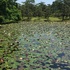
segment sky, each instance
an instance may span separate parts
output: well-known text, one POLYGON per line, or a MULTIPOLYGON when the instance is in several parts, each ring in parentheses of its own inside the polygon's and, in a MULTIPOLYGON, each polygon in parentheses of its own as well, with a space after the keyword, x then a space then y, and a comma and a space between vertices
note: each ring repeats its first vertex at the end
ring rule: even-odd
MULTIPOLYGON (((53 1, 56 1, 54 0, 35 0, 35 2, 36 4, 42 2, 44 2, 46 4, 52 4, 53 1)), ((23 4, 21 3, 27 1, 25 0, 17 0, 18 3, 23 4)))

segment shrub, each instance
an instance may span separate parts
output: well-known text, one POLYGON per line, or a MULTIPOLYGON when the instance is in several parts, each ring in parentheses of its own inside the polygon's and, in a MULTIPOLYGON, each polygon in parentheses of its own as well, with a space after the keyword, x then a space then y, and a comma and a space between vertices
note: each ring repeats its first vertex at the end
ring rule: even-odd
POLYGON ((3 23, 4 21, 4 17, 2 16, 0 16, 0 23, 3 23))

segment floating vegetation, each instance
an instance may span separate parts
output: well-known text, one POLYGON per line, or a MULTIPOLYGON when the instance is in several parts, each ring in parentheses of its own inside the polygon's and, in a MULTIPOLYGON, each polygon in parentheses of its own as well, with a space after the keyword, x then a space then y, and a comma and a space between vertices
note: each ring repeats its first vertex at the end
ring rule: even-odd
POLYGON ((70 23, 68 22, 64 23, 66 22, 43 22, 45 23, 37 22, 20 22, 20 23, 4 25, 0 25, 0 27, 4 27, 0 29, 0 69, 3 70, 60 70, 58 69, 63 70, 70 70, 70 49, 69 51, 70 47, 70 23))

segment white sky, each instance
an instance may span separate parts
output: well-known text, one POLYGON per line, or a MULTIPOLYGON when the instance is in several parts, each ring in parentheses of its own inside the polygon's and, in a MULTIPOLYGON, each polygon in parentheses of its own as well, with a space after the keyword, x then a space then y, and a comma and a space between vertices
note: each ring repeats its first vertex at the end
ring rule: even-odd
MULTIPOLYGON (((56 1, 54 0, 35 0, 35 3, 45 2, 43 3, 47 4, 52 4, 53 1, 56 1)), ((21 3, 27 1, 25 0, 17 0, 18 3, 23 4, 21 3)))

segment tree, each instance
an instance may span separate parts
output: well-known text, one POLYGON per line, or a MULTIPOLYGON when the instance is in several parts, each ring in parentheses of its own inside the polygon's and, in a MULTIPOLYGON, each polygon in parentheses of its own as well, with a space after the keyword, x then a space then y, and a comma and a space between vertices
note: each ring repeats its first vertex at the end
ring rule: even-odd
POLYGON ((34 7, 36 7, 35 10, 35 16, 40 17, 42 17, 43 13, 42 8, 41 9, 40 4, 38 4, 34 7))
POLYGON ((68 0, 57 0, 55 1, 54 1, 52 5, 53 11, 53 12, 55 15, 60 17, 61 15, 62 19, 62 20, 67 19, 69 16, 70 18, 70 1, 68 0))
POLYGON ((37 13, 40 15, 37 16, 41 17, 44 17, 48 19, 49 21, 49 17, 51 14, 51 5, 45 5, 44 2, 42 2, 38 4, 39 9, 38 7, 37 11, 38 9, 37 13))
POLYGON ((27 17, 27 20, 30 20, 33 15, 34 6, 34 2, 36 1, 32 0, 26 0, 21 7, 22 17, 24 16, 27 17))
POLYGON ((48 21, 51 14, 51 5, 47 5, 44 11, 45 12, 45 16, 44 14, 45 18, 47 18, 48 21))
POLYGON ((45 11, 47 6, 43 3, 45 2, 41 2, 40 4, 39 2, 39 6, 41 10, 40 9, 41 13, 41 16, 45 16, 45 11))
POLYGON ((6 19, 15 21, 13 20, 20 20, 20 12, 18 8, 18 4, 15 2, 18 0, 1 0, 0 3, 0 16, 2 16, 6 19))
POLYGON ((70 0, 64 0, 65 8, 65 14, 66 18, 70 18, 70 0))

